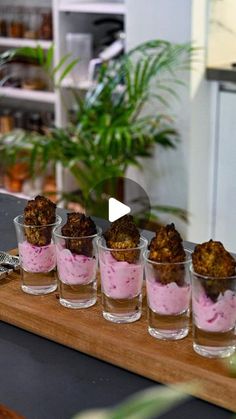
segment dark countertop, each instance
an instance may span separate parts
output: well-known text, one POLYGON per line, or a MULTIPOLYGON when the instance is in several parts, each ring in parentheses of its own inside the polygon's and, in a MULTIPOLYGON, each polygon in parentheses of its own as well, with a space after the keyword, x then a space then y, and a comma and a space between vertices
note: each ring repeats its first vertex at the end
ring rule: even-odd
MULTIPOLYGON (((0 321, 0 369, 1 373, 0 386, 0 403, 4 404, 11 408, 16 410, 28 419, 69 419, 77 412, 88 408, 112 406, 135 392, 157 384, 150 380, 81 353, 4 323, 0 321)), ((187 401, 160 417, 164 419, 198 419, 202 416, 206 419, 232 419, 232 413, 206 402, 190 397, 187 401)), ((21 213, 25 204, 24 201, 4 194, 0 194, 0 250, 6 250, 16 246, 16 242, 12 219, 17 215, 21 213)), ((103 226, 104 222, 100 221, 99 225, 103 226)))
POLYGON ((227 65, 208 67, 206 69, 206 79, 211 81, 228 82, 235 82, 236 84, 236 67, 234 67, 229 64, 227 65))

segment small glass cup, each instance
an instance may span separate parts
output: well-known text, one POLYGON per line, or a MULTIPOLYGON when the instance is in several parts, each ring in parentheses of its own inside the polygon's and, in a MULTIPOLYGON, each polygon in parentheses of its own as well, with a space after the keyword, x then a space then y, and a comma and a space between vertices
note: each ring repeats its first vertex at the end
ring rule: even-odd
POLYGON ((172 263, 167 262, 159 263, 149 259, 149 250, 144 253, 145 261, 145 270, 148 310, 148 331, 150 335, 156 338, 164 340, 178 340, 187 336, 189 331, 190 300, 191 296, 190 275, 191 252, 185 249, 186 260, 182 262, 172 263))
POLYGON ((101 279, 102 305, 104 318, 115 323, 128 323, 136 321, 141 317, 142 309, 142 289, 144 270, 144 262, 143 255, 147 245, 147 240, 141 236, 139 246, 131 249, 112 249, 107 247, 106 244, 105 239, 101 237, 97 242, 98 248, 101 279), (135 254, 135 261, 131 263, 124 260, 122 261, 124 254, 132 256, 135 254))
POLYGON ((68 237, 63 235, 61 231, 61 226, 55 229, 53 234, 56 247, 57 266, 57 270, 59 285, 59 300, 60 304, 66 307, 76 309, 92 307, 97 301, 97 275, 98 261, 96 240, 101 233, 101 229, 97 226, 97 233, 93 235, 82 237, 68 237), (81 249, 81 254, 78 254, 72 250, 77 249, 81 249))
POLYGON ((193 322, 193 349, 200 355, 211 358, 223 358, 233 354, 236 346, 235 337, 236 315, 236 276, 221 278, 207 276, 203 276, 195 272, 191 266, 192 284, 192 300, 193 322))
POLYGON ((21 271, 21 279, 22 283, 21 287, 24 292, 35 295, 41 295, 51 293, 57 289, 57 281, 55 273, 56 263, 56 257, 55 246, 52 240, 52 235, 54 228, 58 226, 61 222, 61 217, 57 215, 55 223, 41 226, 31 226, 24 224, 24 215, 19 215, 14 219, 14 223, 16 231, 20 261, 21 271), (31 243, 36 238, 46 245, 39 246, 31 243))

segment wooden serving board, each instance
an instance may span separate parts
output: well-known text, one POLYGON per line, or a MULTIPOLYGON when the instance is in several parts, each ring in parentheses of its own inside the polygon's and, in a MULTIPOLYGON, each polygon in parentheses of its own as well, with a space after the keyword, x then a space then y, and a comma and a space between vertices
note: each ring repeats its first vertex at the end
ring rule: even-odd
POLYGON ((166 384, 196 382, 196 386, 190 386, 189 393, 200 398, 236 412, 236 378, 230 376, 228 365, 229 361, 206 359, 193 352, 191 335, 183 340, 174 342, 160 341, 150 336, 147 331, 146 308, 143 309, 143 316, 139 321, 129 324, 114 324, 102 318, 100 296, 95 306, 87 309, 77 310, 68 309, 60 305, 56 293, 43 296, 33 296, 23 293, 20 287, 20 274, 14 273, 0 283, 0 320, 16 326, 105 361, 161 383, 166 384))

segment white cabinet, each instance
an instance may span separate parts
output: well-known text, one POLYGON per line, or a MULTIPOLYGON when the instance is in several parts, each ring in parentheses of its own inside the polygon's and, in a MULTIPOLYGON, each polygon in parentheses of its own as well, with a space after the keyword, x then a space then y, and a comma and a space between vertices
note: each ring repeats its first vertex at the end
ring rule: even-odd
POLYGON ((214 186, 213 227, 213 238, 222 241, 228 250, 236 253, 236 92, 226 91, 220 91, 219 98, 219 112, 218 135, 216 136, 215 173, 214 186))

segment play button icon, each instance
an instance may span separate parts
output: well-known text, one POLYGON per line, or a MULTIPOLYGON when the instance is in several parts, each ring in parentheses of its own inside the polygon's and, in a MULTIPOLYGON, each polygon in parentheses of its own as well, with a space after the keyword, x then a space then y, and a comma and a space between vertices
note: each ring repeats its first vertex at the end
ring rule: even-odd
POLYGON ((109 198, 109 207, 108 214, 110 223, 111 222, 113 222, 127 214, 131 212, 131 208, 114 198, 109 198))
POLYGON ((126 177, 108 177, 97 183, 91 188, 86 198, 86 202, 83 204, 87 215, 94 216, 112 222, 128 214, 132 215, 137 225, 142 228, 146 227, 149 221, 150 209, 150 200, 145 190, 136 182, 126 177))

